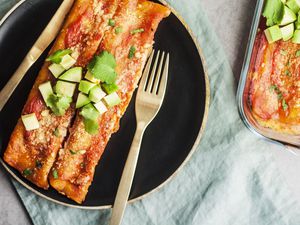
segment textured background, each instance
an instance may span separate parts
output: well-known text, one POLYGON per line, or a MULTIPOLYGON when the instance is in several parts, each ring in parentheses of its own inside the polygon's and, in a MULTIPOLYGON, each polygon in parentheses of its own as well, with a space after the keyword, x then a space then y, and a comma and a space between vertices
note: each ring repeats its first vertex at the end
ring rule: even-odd
MULTIPOLYGON (((256 2, 255 0, 199 0, 206 12, 208 17, 212 24, 223 46, 236 78, 238 79, 241 68, 251 22, 256 2)), ((0 173, 0 203, 0 225, 24 225, 31 224, 26 212, 12 186, 1 168, 0 173)), ((286 152, 282 151, 283 152, 274 152, 274 155, 283 174, 288 178, 288 182, 295 193, 299 193, 300 187, 297 177, 297 173, 300 169, 297 165, 298 157, 295 157, 286 152)), ((13 5, 11 4, 17 0, 0 0, 1 7, 5 5, 13 5)), ((300 194, 298 194, 297 198, 300 199, 300 194)))

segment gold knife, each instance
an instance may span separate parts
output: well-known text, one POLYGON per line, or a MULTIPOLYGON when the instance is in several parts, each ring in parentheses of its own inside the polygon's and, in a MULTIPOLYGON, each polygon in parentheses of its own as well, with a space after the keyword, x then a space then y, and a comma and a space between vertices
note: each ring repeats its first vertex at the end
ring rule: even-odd
POLYGON ((0 95, 0 112, 3 108, 13 92, 20 82, 28 70, 35 62, 41 55, 50 44, 56 37, 60 30, 63 22, 72 5, 73 5, 74 0, 64 0, 48 24, 27 54, 17 69, 3 89, 1 90, 0 95))

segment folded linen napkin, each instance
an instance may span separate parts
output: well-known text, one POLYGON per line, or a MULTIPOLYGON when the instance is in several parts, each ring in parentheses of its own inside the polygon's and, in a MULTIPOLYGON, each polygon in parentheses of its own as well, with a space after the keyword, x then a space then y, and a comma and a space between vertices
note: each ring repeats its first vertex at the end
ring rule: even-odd
MULTIPOLYGON (((245 225, 249 224, 262 225, 270 224, 275 225, 281 225, 285 224, 300 225, 300 206, 293 197, 283 179, 279 174, 269 149, 273 148, 281 151, 281 147, 267 142, 257 137, 246 128, 239 117, 235 97, 236 84, 230 67, 221 46, 208 21, 202 9, 198 0, 190 0, 186 2, 178 0, 167 1, 179 12, 190 26, 200 43, 205 59, 211 86, 211 102, 208 121, 204 135, 198 148, 189 161, 174 178, 161 189, 153 193, 146 198, 133 204, 128 205, 122 224, 135 225, 147 224, 152 225, 162 224, 167 225, 197 225, 201 224, 208 225, 245 225)), ((14 182, 15 186, 35 225, 45 224, 60 225, 73 224, 108 224, 110 216, 110 210, 93 211, 74 209, 58 205, 41 198, 14 182)), ((0 0, 0 17, 13 4, 16 0, 0 0)))

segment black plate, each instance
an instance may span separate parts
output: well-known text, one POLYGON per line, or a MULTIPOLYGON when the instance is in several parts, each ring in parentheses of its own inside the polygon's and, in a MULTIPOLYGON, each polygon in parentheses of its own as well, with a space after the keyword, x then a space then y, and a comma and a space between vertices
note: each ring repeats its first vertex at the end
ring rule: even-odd
MULTIPOLYGON (((208 82, 203 67, 198 49, 191 35, 182 21, 172 13, 168 18, 162 21, 156 34, 154 48, 170 52, 170 63, 168 87, 164 103, 158 115, 145 132, 135 177, 130 197, 131 200, 139 198, 159 187, 175 173, 193 151, 198 143, 206 120, 209 96, 208 82)), ((4 86, 50 19, 60 4, 61 0, 27 0, 14 9, 7 18, 0 26, 0 72, 1 76, 0 83, 0 89, 4 86)), ((86 208, 99 208, 112 205, 121 174, 135 130, 135 118, 133 100, 121 122, 120 131, 113 135, 97 168, 94 179, 86 199, 82 205, 86 208)), ((46 52, 28 72, 1 113, 1 121, 2 141, 1 156, 4 151, 11 133, 21 112, 23 106, 37 74, 45 58, 46 52)), ((36 187, 25 179, 15 169, 5 165, 9 172, 26 187, 47 199, 71 206, 79 206, 78 204, 57 193, 53 188, 46 191, 36 187)))

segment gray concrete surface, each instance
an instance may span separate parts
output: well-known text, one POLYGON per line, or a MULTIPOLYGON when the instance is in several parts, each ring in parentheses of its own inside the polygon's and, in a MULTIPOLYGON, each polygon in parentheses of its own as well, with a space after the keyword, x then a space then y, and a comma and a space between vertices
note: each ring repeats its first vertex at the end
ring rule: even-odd
MULTIPOLYGON (((241 68, 246 44, 256 1, 254 0, 199 0, 206 12, 219 38, 223 45, 233 70, 236 78, 238 78, 241 68)), ((28 216, 14 189, 10 183, 8 177, 4 173, 2 167, 0 170, 0 225, 27 225, 31 224, 30 218, 28 216)), ((283 153, 285 160, 292 160, 290 156, 283 153)), ((293 170, 293 166, 291 166, 290 170, 293 170)))

